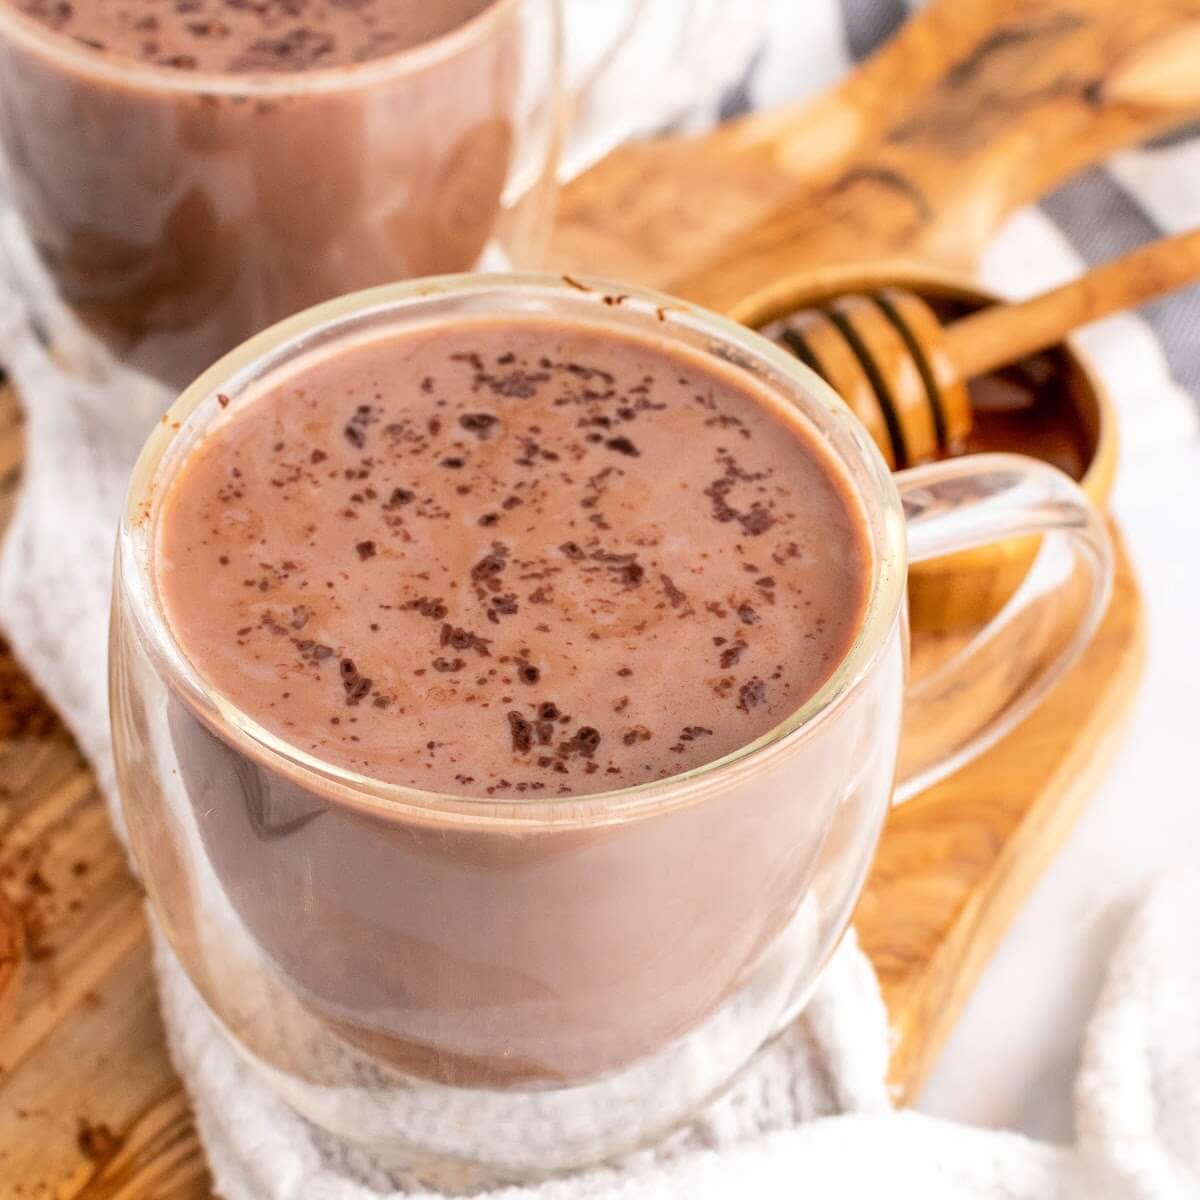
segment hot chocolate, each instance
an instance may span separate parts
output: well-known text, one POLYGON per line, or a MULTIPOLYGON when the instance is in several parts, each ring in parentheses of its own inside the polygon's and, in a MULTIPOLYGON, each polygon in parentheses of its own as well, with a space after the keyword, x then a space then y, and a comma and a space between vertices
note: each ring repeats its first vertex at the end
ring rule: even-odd
POLYGON ((804 703, 842 658, 861 622, 869 560, 859 515, 829 458, 781 407, 699 361, 646 341, 548 321, 488 319, 414 332, 324 353, 225 416, 177 475, 159 517, 158 583, 170 622, 185 652, 212 687, 278 736, 326 762, 392 783, 468 796, 552 796, 613 790, 685 772, 752 742, 804 703))
POLYGON ((581 320, 498 314, 385 326, 306 351, 234 396, 209 400, 204 432, 164 484, 155 505, 150 572, 167 627, 204 687, 318 768, 302 773, 238 738, 182 690, 167 703, 172 776, 215 880, 273 968, 315 1014, 384 1062, 443 1083, 502 1085, 595 1079, 685 1035, 759 971, 786 982, 788 955, 813 953, 797 905, 825 837, 832 790, 853 813, 890 780, 895 708, 851 705, 811 745, 802 741, 787 772, 643 818, 576 824, 597 794, 676 777, 752 744, 802 706, 836 668, 862 627, 873 561, 863 508, 842 468, 801 415, 736 365, 674 341, 581 320), (331 769, 423 792, 364 804, 331 769))
POLYGON ((254 332, 317 301, 388 280, 470 269, 490 244, 527 259, 539 240, 542 181, 553 157, 553 44, 524 23, 541 0, 462 0, 438 5, 405 0, 287 0, 163 0, 0 0, 0 141, 12 197, 60 294, 117 355, 178 386, 254 332), (521 131, 522 184, 501 199, 514 168, 517 126, 521 131), (502 225, 511 204, 527 204, 521 219, 502 225), (517 96, 520 77, 534 100, 517 96))
POLYGON ((237 73, 290 71, 363 62, 411 48, 445 34, 480 14, 494 0, 438 0, 437 4, 410 0, 68 0, 7 0, 51 29, 100 51, 178 69, 237 73))

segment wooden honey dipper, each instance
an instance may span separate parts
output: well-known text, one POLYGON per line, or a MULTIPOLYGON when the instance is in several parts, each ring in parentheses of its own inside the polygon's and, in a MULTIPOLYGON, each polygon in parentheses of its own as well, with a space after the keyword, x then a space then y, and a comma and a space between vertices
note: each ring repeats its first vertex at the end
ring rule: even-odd
POLYGON ((989 306, 944 326, 923 299, 901 288, 885 288, 871 295, 854 294, 838 297, 819 309, 810 307, 766 326, 763 332, 802 359, 831 385, 865 425, 891 468, 911 467, 963 451, 973 424, 966 381, 1053 345, 1072 330, 1200 279, 1200 229, 1155 241, 1100 266, 1075 281, 1022 302, 989 306))

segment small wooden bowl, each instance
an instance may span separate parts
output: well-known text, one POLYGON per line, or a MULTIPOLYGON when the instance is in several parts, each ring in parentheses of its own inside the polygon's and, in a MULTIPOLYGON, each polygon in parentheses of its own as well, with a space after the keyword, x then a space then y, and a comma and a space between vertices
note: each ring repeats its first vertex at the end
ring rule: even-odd
MULTIPOLYGON (((969 450, 1030 453, 1053 463, 1074 476, 1090 499, 1102 510, 1106 507, 1114 479, 1117 454, 1114 412, 1105 388, 1079 350, 1069 340, 1014 366, 971 383, 971 396, 977 419, 969 450), (1038 392, 1038 404, 1024 415, 1003 409, 1004 398, 1023 386, 1038 392)), ((957 630, 982 623, 996 613, 1017 589, 1034 559, 1040 538, 1014 539, 912 566, 909 581, 910 620, 914 629, 930 632, 957 630)), ((869 293, 887 286, 906 287, 931 303, 944 320, 996 302, 998 297, 942 269, 912 264, 822 269, 784 293, 771 295, 770 307, 745 307, 730 314, 743 323, 759 328, 794 311, 849 293, 869 293)))

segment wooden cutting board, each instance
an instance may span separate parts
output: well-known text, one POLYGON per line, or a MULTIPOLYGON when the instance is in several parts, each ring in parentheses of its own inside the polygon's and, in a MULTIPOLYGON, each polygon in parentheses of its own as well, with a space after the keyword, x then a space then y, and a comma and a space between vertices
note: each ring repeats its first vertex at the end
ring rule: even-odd
MULTIPOLYGON (((662 284, 726 309, 793 268, 883 258, 913 258, 965 267, 1005 212, 1110 150, 1200 113, 1200 74, 1187 66, 1200 42, 1200 0, 935 0, 865 69, 812 107, 752 118, 699 142, 654 142, 621 150, 567 190, 552 256, 562 267, 662 284)), ((156 1005, 141 898, 107 823, 93 778, 60 725, 33 692, 5 649, 0 655, 0 885, 23 917, 27 970, 15 1017, 0 1035, 0 1195, 108 1200, 194 1200, 212 1193, 184 1094, 167 1058, 156 1005)), ((1065 836, 1108 762, 1141 668, 1144 636, 1138 587, 1122 550, 1112 607, 1083 659, 1031 718, 976 763, 891 815, 855 921, 860 937, 878 970, 897 1038, 891 1076, 898 1098, 912 1098, 1011 915, 1065 836)), ((0 392, 0 519, 6 518, 22 462, 19 411, 12 393, 0 392)))

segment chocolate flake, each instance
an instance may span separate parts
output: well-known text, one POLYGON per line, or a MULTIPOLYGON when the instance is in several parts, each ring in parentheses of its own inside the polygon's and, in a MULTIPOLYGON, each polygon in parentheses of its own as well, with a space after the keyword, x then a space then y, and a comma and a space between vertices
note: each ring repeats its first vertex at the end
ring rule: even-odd
POLYGON ((337 42, 329 33, 301 26, 297 26, 276 37, 263 36, 250 43, 245 52, 234 58, 230 66, 234 72, 298 71, 315 66, 335 51, 337 42))
POLYGON ((719 663, 721 668, 726 670, 736 665, 739 661, 743 652, 747 649, 747 644, 740 639, 723 650, 720 656, 719 663))
POLYGON ((520 713, 514 710, 507 713, 507 719, 510 730, 512 748, 515 753, 527 753, 533 748, 534 731, 531 722, 520 713))
POLYGON ((379 418, 376 410, 369 405, 359 405, 354 414, 344 427, 343 434, 348 443, 356 449, 364 449, 366 442, 366 431, 369 426, 376 423, 379 418))
POLYGON ((590 726, 581 726, 571 738, 560 743, 558 753, 561 758, 577 754, 585 758, 592 758, 598 748, 601 741, 601 736, 598 730, 590 726))
POLYGON ((737 519, 747 536, 758 536, 770 529, 774 523, 774 518, 768 510, 760 504, 756 502, 749 511, 738 514, 737 519))
POLYGON ((470 631, 444 623, 441 628, 440 635, 440 646, 449 646, 456 650, 463 650, 474 649, 480 657, 490 657, 489 645, 490 641, 481 637, 470 631))
POLYGON ((604 444, 607 448, 624 455, 632 457, 640 457, 640 452, 629 438, 624 436, 618 436, 606 440, 604 444))
POLYGON ((480 412, 462 414, 459 419, 460 426, 464 429, 479 436, 481 440, 486 440, 491 437, 494 428, 498 423, 498 418, 491 414, 480 412))
POLYGON ((471 569, 471 579, 476 582, 481 582, 492 578, 503 572, 507 564, 508 548, 503 543, 493 542, 491 551, 477 562, 471 569))
POLYGON ((519 601, 514 593, 505 593, 494 598, 488 612, 489 618, 495 620, 495 615, 515 615, 519 610, 519 601))
POLYGON ((339 669, 347 704, 353 706, 357 704, 370 693, 373 681, 368 677, 362 676, 359 672, 354 661, 349 658, 341 658, 339 665, 339 669))
POLYGON ((448 610, 445 604, 441 599, 428 597, 421 597, 403 605, 403 610, 415 610, 425 617, 436 620, 441 620, 447 615, 448 610))
POLYGON ((659 576, 665 594, 672 608, 676 608, 687 602, 687 596, 673 581, 669 576, 664 573, 659 576))

